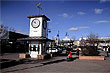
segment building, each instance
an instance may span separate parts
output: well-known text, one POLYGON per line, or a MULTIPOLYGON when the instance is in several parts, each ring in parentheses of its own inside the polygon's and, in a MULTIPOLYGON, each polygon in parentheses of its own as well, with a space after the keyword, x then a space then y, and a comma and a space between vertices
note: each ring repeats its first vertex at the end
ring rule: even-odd
POLYGON ((100 43, 99 44, 99 48, 103 48, 107 46, 108 44, 110 47, 110 37, 101 37, 100 39, 99 37, 100 43))
POLYGON ((12 53, 12 52, 15 53, 15 52, 26 52, 27 47, 25 47, 28 43, 23 41, 18 41, 17 39, 19 39, 19 38, 25 38, 28 37, 28 35, 22 34, 21 33, 13 32, 13 31, 7 31, 7 34, 4 35, 3 36, 6 36, 5 38, 2 38, 0 40, 1 41, 1 44, 0 45, 1 45, 1 53, 12 53), (7 37, 7 38, 6 37, 7 37))
POLYGON ((31 58, 35 58, 39 59, 39 56, 44 57, 45 56, 47 52, 47 48, 46 47, 48 46, 48 42, 53 42, 53 40, 49 39, 48 38, 48 26, 47 21, 49 21, 51 20, 44 15, 31 15, 33 16, 28 16, 28 17, 30 20, 30 30, 29 37, 25 38, 18 39, 18 40, 27 41, 29 42, 29 46, 28 53, 29 54, 31 58))

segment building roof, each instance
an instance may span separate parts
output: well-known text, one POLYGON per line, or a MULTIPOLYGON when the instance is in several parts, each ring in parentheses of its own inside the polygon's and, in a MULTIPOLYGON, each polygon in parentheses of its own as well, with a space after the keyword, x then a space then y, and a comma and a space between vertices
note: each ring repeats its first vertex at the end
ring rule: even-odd
POLYGON ((29 18, 41 17, 47 18, 45 19, 49 21, 50 21, 50 19, 44 15, 34 15, 30 16, 26 16, 29 18))
POLYGON ((6 31, 5 33, 1 34, 0 35, 0 39, 7 39, 12 40, 16 40, 20 38, 25 38, 30 36, 25 34, 12 31, 6 31))
POLYGON ((65 38, 61 40, 65 41, 69 41, 71 40, 67 37, 66 36, 65 38))
POLYGON ((25 34, 24 34, 11 31, 9 31, 9 39, 16 39, 16 40, 20 38, 26 38, 30 36, 25 34))
POLYGON ((17 40, 26 41, 55 41, 47 38, 41 37, 28 37, 26 38, 21 38, 17 40))

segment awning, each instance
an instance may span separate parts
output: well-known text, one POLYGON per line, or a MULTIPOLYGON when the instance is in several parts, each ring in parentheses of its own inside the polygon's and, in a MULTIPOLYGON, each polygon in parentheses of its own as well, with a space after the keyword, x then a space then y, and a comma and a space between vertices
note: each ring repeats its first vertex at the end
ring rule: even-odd
POLYGON ((41 37, 28 37, 26 38, 21 38, 16 40, 23 41, 48 41, 53 42, 55 41, 47 38, 41 37))

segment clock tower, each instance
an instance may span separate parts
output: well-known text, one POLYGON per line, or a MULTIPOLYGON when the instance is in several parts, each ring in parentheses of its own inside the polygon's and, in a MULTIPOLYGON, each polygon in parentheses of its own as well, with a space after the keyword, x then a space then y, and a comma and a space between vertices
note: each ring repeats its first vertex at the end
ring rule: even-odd
POLYGON ((47 21, 49 21, 51 20, 44 15, 34 15, 32 16, 28 16, 28 17, 30 20, 30 30, 29 37, 25 38, 18 39, 24 41, 28 41, 29 43, 28 54, 29 54, 31 58, 44 59, 47 53, 48 49, 47 50, 48 44, 49 43, 53 44, 51 43, 55 41, 52 41, 54 40, 48 39, 48 28, 47 21))
POLYGON ((44 15, 34 15, 32 16, 28 16, 28 17, 30 20, 30 30, 29 37, 43 37, 47 38, 48 36, 48 28, 47 21, 49 21, 51 20, 44 15))

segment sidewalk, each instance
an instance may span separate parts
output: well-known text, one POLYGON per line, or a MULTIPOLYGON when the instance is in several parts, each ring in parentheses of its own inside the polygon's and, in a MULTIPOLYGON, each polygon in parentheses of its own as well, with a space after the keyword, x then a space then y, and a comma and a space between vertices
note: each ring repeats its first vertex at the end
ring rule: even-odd
MULTIPOLYGON (((56 61, 60 59, 57 57, 53 57, 49 59, 41 60, 40 60, 33 58, 28 58, 20 59, 18 55, 20 54, 18 53, 7 53, 3 54, 1 57, 0 55, 0 59, 1 69, 5 69, 6 68, 15 66, 25 64, 38 64, 39 66, 40 63, 45 64, 50 62, 51 61, 56 61)), ((66 60, 66 55, 65 58, 66 60)))

